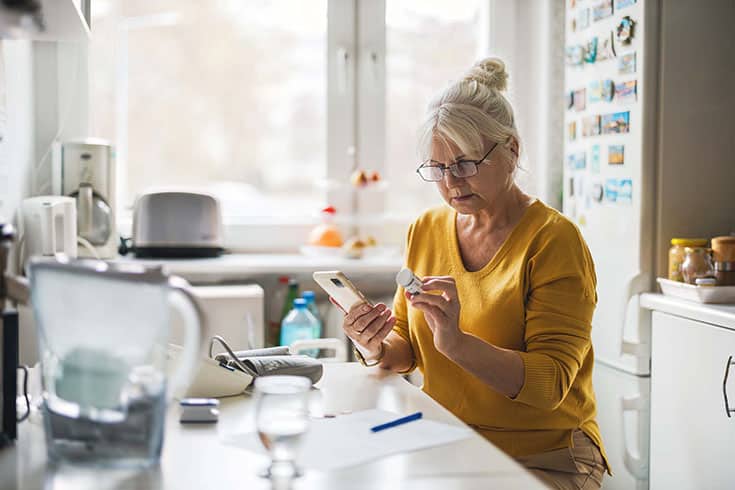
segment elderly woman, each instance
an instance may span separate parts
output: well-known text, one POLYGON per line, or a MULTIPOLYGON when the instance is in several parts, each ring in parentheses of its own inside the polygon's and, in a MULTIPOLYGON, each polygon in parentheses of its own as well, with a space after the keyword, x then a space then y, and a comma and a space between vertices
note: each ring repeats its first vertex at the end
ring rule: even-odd
POLYGON ((344 318, 343 328, 358 348, 361 362, 404 374, 418 367, 423 374, 423 390, 553 488, 599 488, 607 466, 595 412, 595 399, 592 386, 593 354, 591 342, 591 321, 596 302, 596 277, 591 255, 578 229, 563 215, 520 190, 513 180, 519 157, 519 138, 510 104, 503 94, 508 79, 503 62, 493 58, 477 63, 463 78, 449 86, 430 104, 419 147, 427 159, 416 169, 421 179, 435 184, 447 205, 428 210, 411 225, 407 236, 406 265, 423 279, 422 293, 412 295, 399 287, 392 311, 383 304, 354 306, 344 318))

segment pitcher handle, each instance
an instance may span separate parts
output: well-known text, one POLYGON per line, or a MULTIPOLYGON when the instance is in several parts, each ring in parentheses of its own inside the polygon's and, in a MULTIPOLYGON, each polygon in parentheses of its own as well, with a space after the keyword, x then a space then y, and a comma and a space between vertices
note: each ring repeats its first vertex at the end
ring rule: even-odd
POLYGON ((185 332, 183 349, 176 365, 176 369, 168 384, 168 398, 179 397, 183 395, 195 376, 200 359, 205 356, 206 341, 209 336, 209 331, 205 316, 194 295, 189 288, 189 283, 181 277, 171 276, 169 280, 170 292, 170 302, 179 312, 184 320, 185 332))

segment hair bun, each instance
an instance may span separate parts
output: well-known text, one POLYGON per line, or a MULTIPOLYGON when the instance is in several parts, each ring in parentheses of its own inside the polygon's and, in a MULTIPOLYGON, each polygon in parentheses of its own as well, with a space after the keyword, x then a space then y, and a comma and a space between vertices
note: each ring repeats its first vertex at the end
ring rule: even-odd
POLYGON ((508 73, 506 71, 504 62, 498 58, 486 58, 476 63, 465 77, 465 80, 478 82, 490 88, 501 92, 506 90, 507 86, 508 73))

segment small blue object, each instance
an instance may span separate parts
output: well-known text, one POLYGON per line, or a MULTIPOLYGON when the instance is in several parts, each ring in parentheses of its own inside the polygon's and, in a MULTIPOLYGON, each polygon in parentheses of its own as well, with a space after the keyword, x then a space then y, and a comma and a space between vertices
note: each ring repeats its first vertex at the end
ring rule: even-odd
POLYGON ((413 421, 418 420, 422 418, 422 412, 417 412, 412 414, 411 414, 389 422, 373 427, 370 430, 373 432, 378 432, 390 428, 404 424, 413 421))

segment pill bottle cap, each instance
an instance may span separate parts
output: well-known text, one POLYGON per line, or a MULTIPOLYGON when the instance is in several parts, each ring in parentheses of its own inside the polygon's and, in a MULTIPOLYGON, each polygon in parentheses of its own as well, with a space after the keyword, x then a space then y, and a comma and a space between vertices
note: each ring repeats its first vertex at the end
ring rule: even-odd
POLYGON ((410 269, 406 268, 402 268, 398 273, 396 277, 396 281, 399 286, 405 287, 409 285, 412 281, 415 276, 410 269))

